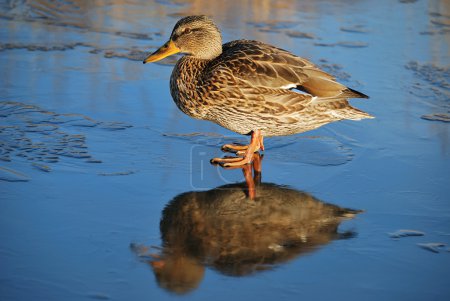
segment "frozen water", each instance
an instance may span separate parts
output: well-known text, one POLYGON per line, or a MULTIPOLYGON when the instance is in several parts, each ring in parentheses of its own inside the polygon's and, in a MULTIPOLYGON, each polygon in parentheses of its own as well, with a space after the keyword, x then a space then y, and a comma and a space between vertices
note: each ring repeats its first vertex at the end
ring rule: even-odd
POLYGON ((447 300, 450 296, 450 252, 443 252, 448 248, 450 223, 449 36, 450 7, 447 1, 432 0, 426 1, 205 1, 169 0, 159 1, 39 1, 2 1, 0 12, 0 300, 136 300, 141 299, 164 300, 297 300, 447 300), (218 146, 225 143, 247 143, 247 137, 238 136, 210 122, 191 119, 176 109, 169 92, 169 78, 177 56, 144 66, 140 60, 166 42, 177 19, 190 14, 208 14, 219 24, 225 41, 242 38, 264 41, 308 58, 347 85, 370 96, 368 100, 351 99, 353 105, 377 117, 372 120, 338 122, 301 135, 267 139, 261 173, 253 173, 257 196, 254 203, 246 202, 243 170, 226 170, 209 164, 209 158, 223 155, 218 146), (320 214, 314 219, 291 219, 303 213, 289 203, 258 201, 258 194, 268 187, 277 187, 275 195, 308 198, 309 209, 320 214), (332 208, 356 208, 365 212, 338 221, 322 212, 332 208), (171 294, 181 276, 196 284, 189 294, 171 294), (400 229, 418 229, 426 235, 394 239, 385 234, 400 229), (166 208, 176 209, 171 216, 184 217, 167 224, 166 208), (273 239, 284 233, 277 223, 285 220, 285 240, 273 239), (223 206, 234 192, 233 206, 223 206), (301 249, 310 242, 317 242, 311 248, 301 249), (184 267, 183 273, 176 269, 176 263, 184 267), (193 228, 192 236, 182 230, 193 228), (181 239, 188 239, 188 249, 181 239), (242 213, 243 220, 233 218, 242 213), (260 211, 249 210, 260 205, 260 211), (439 254, 422 250, 438 250, 439 254), (205 248, 208 242, 217 244, 205 248), (224 223, 228 218, 230 229, 224 223))

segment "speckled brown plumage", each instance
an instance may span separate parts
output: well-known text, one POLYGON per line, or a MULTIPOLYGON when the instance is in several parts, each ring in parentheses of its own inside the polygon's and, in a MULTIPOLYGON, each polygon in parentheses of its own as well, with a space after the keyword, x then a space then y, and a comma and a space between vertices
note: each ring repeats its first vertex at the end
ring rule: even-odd
POLYGON ((169 202, 163 211, 160 224, 160 228, 163 247, 158 255, 148 252, 144 246, 133 246, 135 251, 152 266, 159 285, 171 291, 182 293, 194 290, 202 281, 205 266, 210 267, 226 275, 241 276, 258 273, 271 269, 291 260, 311 253, 337 239, 352 238, 356 233, 351 231, 343 232, 337 230, 341 222, 355 217, 360 211, 327 204, 304 192, 269 183, 258 184, 256 202, 249 202, 244 191, 247 184, 239 183, 218 187, 208 191, 197 191, 182 193, 169 202))
MULTIPOLYGON (((261 137, 268 136, 290 135, 312 130, 328 123, 344 119, 358 120, 372 116, 351 106, 348 102, 347 98, 368 98, 364 94, 349 88, 337 82, 333 76, 321 70, 312 63, 287 51, 261 42, 249 40, 237 40, 222 45, 220 32, 211 20, 204 16, 192 16, 181 19, 175 26, 169 42, 147 58, 144 62, 151 62, 164 58, 168 48, 174 50, 167 55, 177 52, 186 53, 177 63, 170 78, 170 89, 172 97, 180 110, 194 118, 212 121, 236 133, 247 135, 257 131, 261 137)), ((248 152, 240 153, 246 158, 252 157, 248 152)), ((255 145, 255 152, 262 147, 255 145)))

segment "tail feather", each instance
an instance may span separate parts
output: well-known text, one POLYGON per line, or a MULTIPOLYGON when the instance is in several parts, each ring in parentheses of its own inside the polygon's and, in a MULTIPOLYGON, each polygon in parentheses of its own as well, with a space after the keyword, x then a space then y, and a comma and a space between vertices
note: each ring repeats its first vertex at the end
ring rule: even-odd
POLYGON ((364 98, 368 99, 369 97, 369 96, 361 92, 355 90, 348 87, 344 90, 340 96, 351 98, 364 98))
POLYGON ((304 82, 295 88, 310 94, 314 96, 323 97, 330 97, 353 98, 370 98, 365 94, 350 88, 332 79, 323 77, 310 77, 304 82))
POLYGON ((310 104, 314 106, 315 105, 319 106, 326 107, 327 114, 338 120, 346 119, 353 120, 359 120, 369 118, 375 118, 375 117, 365 112, 350 105, 350 104, 346 98, 327 97, 323 98, 317 97, 313 97, 310 104))
POLYGON ((342 119, 355 120, 367 119, 371 119, 376 118, 368 113, 367 113, 348 104, 348 106, 343 109, 332 111, 332 115, 336 116, 342 119))

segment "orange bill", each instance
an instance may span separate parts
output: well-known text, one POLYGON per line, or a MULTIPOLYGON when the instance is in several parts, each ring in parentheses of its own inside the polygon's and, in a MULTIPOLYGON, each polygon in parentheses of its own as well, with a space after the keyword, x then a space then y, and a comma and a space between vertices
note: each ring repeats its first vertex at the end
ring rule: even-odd
POLYGON ((172 40, 170 40, 153 53, 146 58, 143 62, 144 64, 158 61, 163 59, 164 58, 177 53, 181 51, 174 43, 172 40))

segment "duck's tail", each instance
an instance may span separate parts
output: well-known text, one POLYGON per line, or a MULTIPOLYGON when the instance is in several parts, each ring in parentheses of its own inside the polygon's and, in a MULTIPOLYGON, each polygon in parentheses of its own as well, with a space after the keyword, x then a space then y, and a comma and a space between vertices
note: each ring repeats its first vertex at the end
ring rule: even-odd
POLYGON ((320 74, 318 70, 313 70, 315 71, 307 70, 308 74, 310 77, 304 82, 296 87, 296 89, 306 92, 314 96, 323 97, 355 98, 369 98, 369 96, 363 93, 350 88, 338 82, 332 77, 326 74, 320 74))
POLYGON ((332 111, 331 112, 332 115, 337 115, 340 119, 357 120, 367 119, 371 119, 375 118, 375 117, 363 111, 352 106, 346 101, 348 105, 345 108, 332 111))
POLYGON ((316 105, 322 108, 321 110, 325 111, 330 117, 335 120, 349 119, 350 120, 359 120, 369 118, 375 118, 375 117, 365 112, 350 105, 350 104, 346 98, 326 97, 313 97, 311 103, 313 106, 316 105), (327 108, 325 110, 323 108, 327 108))
POLYGON ((344 219, 352 219, 358 214, 366 212, 363 210, 359 210, 347 208, 340 208, 339 216, 340 216, 344 219))
POLYGON ((343 90, 341 95, 340 96, 348 98, 364 98, 368 99, 369 97, 369 96, 361 92, 355 90, 348 87, 344 90, 343 90))

